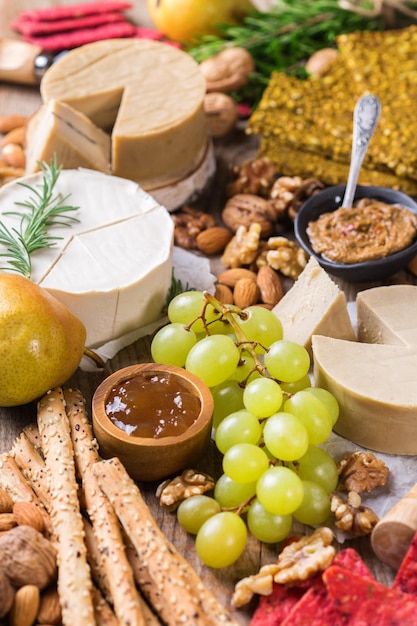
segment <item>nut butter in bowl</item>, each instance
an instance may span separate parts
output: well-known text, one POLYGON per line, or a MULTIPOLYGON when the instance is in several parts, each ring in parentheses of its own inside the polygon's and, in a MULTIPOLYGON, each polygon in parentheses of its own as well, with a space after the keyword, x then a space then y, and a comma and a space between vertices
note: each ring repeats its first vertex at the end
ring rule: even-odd
POLYGON ((142 363, 123 368, 110 375, 97 388, 92 401, 92 414, 93 426, 100 448, 100 454, 105 458, 116 456, 121 460, 131 477, 140 481, 157 481, 195 465, 202 459, 210 443, 213 409, 213 399, 209 388, 197 377, 180 367, 150 363, 142 363))
POLYGON ((401 192, 387 188, 364 185, 358 185, 351 207, 342 208, 345 186, 339 185, 328 188, 312 197, 304 203, 297 215, 294 226, 296 238, 307 253, 315 257, 322 267, 332 274, 352 282, 364 282, 384 279, 402 269, 417 253, 417 203, 409 196, 401 192))

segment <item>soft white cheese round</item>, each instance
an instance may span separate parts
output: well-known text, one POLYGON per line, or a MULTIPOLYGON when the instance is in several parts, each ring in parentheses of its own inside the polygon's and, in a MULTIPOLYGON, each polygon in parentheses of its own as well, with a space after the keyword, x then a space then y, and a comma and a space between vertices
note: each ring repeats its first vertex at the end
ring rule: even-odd
MULTIPOLYGON (((61 170, 54 192, 67 196, 66 204, 79 207, 73 215, 79 221, 67 226, 53 226, 47 233, 58 238, 54 247, 37 251, 32 255, 32 280, 46 289, 78 316, 87 328, 87 347, 96 347, 161 318, 172 275, 173 223, 168 211, 134 182, 87 169, 61 170)), ((23 211, 16 203, 27 201, 33 194, 26 186, 39 187, 42 183, 42 174, 35 174, 5 185, 0 191, 0 219, 9 228, 19 228, 20 217, 4 214, 10 211, 23 211)), ((7 271, 6 257, 3 257, 2 267, 7 271)), ((6 248, 0 244, 0 254, 6 253, 6 248)))

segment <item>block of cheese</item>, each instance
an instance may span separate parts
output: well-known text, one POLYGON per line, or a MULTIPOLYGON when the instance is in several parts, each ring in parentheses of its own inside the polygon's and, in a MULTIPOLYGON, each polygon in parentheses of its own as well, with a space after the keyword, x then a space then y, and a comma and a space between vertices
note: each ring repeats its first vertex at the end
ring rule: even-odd
POLYGON ((311 339, 314 334, 319 334, 342 339, 355 340, 355 333, 348 313, 345 295, 322 268, 314 258, 311 256, 305 268, 291 288, 274 308, 273 311, 282 323, 285 338, 305 346, 311 356, 311 339))
POLYGON ((340 415, 334 429, 337 433, 363 447, 385 453, 409 455, 417 454, 417 318, 415 314, 417 299, 417 285, 378 287, 358 293, 358 321, 359 337, 368 342, 359 341, 355 342, 314 335, 312 341, 315 384, 332 392, 339 402, 340 415))
MULTIPOLYGON (((96 347, 161 318, 172 275, 173 235, 173 222, 168 211, 132 181, 87 169, 61 170, 54 192, 67 197, 66 204, 79 207, 74 215, 79 221, 67 226, 52 226, 48 233, 59 238, 54 247, 39 250, 32 255, 32 280, 46 289, 62 302, 82 320, 87 329, 87 347, 96 347)), ((9 228, 18 227, 20 218, 5 213, 16 208, 15 203, 28 201, 28 189, 18 182, 34 187, 42 185, 42 174, 34 174, 3 186, 0 191, 0 218, 9 228)), ((0 245, 0 253, 6 252, 0 245)))
POLYGON ((39 163, 51 163, 55 154, 59 164, 66 169, 82 167, 110 173, 110 135, 97 127, 84 115, 64 103, 52 99, 47 103, 42 105, 29 120, 26 129, 26 173, 30 174, 40 170, 39 163))
POLYGON ((143 189, 150 191, 179 181, 197 169, 207 154, 208 132, 204 109, 205 81, 198 64, 185 52, 163 43, 142 39, 111 39, 92 43, 70 51, 49 68, 42 79, 40 88, 43 101, 58 100, 67 104, 88 117, 93 124, 111 133, 111 165, 113 175, 130 179, 139 183, 143 189))

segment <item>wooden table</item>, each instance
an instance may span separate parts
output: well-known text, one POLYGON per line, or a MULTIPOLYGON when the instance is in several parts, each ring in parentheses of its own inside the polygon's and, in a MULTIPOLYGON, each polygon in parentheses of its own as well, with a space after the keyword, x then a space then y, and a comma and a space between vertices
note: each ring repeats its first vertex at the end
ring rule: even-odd
MULTIPOLYGON (((262 564, 274 561, 277 553, 276 546, 265 546, 250 538, 246 552, 234 566, 219 571, 211 570, 201 565, 195 554, 193 538, 185 533, 177 524, 175 515, 164 510, 159 506, 154 495, 156 485, 141 485, 145 497, 160 527, 186 557, 223 602, 228 606, 235 582, 246 575, 256 572, 262 564)), ((219 212, 224 204, 225 198, 225 185, 227 180, 229 164, 241 162, 257 153, 257 138, 246 136, 243 129, 239 127, 228 140, 214 142, 218 168, 207 210, 219 212)), ((149 360, 149 341, 145 339, 137 342, 121 352, 107 364, 105 370, 89 373, 77 371, 69 383, 80 388, 89 405, 93 393, 100 381, 112 371, 134 362, 143 362, 149 360)), ((35 86, 21 86, 10 84, 0 84, 0 115, 15 113, 30 115, 40 106, 39 89, 35 86)), ((36 419, 36 408, 33 404, 22 407, 0 409, 0 452, 9 450, 14 438, 26 424, 36 419)), ((10 24, 21 11, 29 8, 65 4, 71 4, 71 0, 0 0, 0 37, 18 37, 10 29, 10 24)), ((388 584, 392 581, 393 572, 376 559, 372 552, 367 537, 343 544, 357 548, 370 568, 381 582, 388 584)), ((149 25, 145 0, 136 0, 135 7, 130 13, 137 24, 149 25)), ((219 470, 219 459, 213 446, 201 467, 207 472, 216 474, 219 470)), ((363 289, 365 285, 346 284, 339 280, 339 284, 344 290, 349 300, 354 300, 358 290, 363 289)), ((248 624, 253 606, 235 612, 236 618, 241 624, 248 624)), ((394 281, 409 282, 413 279, 409 273, 403 272, 393 278, 394 281)))

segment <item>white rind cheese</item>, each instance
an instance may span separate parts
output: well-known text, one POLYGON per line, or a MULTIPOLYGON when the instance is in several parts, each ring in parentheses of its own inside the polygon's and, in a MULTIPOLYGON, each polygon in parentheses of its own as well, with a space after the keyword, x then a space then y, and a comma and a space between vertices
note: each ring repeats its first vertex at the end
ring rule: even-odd
POLYGON ((44 162, 51 163, 55 155, 59 164, 67 169, 82 167, 110 173, 110 135, 93 125, 87 117, 65 104, 52 99, 46 104, 42 105, 38 111, 29 119, 26 130, 26 173, 30 174, 40 170, 39 164, 44 162))
MULTIPOLYGON (((46 289, 61 301, 81 319, 87 328, 87 347, 97 347, 124 334, 160 319, 172 278, 173 222, 168 212, 134 182, 86 169, 61 171, 55 190, 64 196, 68 196, 67 203, 80 208, 74 215, 80 221, 68 226, 54 226, 48 233, 59 238, 54 247, 35 252, 32 256, 33 269, 32 280, 46 289)), ((28 200, 28 189, 13 181, 0 189, 0 212, 2 221, 9 227, 18 227, 19 219, 4 212, 16 209, 15 203, 28 200)), ((41 185, 42 175, 36 174, 19 180, 30 186, 41 185)))
POLYGON ((206 84, 198 64, 185 52, 163 43, 141 39, 114 39, 92 43, 70 51, 49 68, 43 77, 40 88, 43 101, 48 102, 53 99, 66 103, 89 118, 92 123, 104 130, 111 132, 111 164, 113 175, 135 180, 147 191, 174 183, 186 177, 199 167, 207 154, 208 132, 204 106, 206 84))
POLYGON ((284 338, 303 345, 311 353, 311 337, 316 334, 351 340, 355 340, 355 335, 347 309, 346 299, 344 294, 312 256, 306 266, 292 287, 272 310, 282 323, 284 338))
POLYGON ((316 385, 327 389, 336 396, 340 407, 340 415, 334 429, 337 433, 363 447, 390 454, 413 455, 417 453, 417 318, 415 313, 417 302, 417 286, 396 285, 388 287, 379 287, 361 292, 357 298, 358 336, 361 341, 355 342, 320 336, 313 336, 314 373, 316 385))

